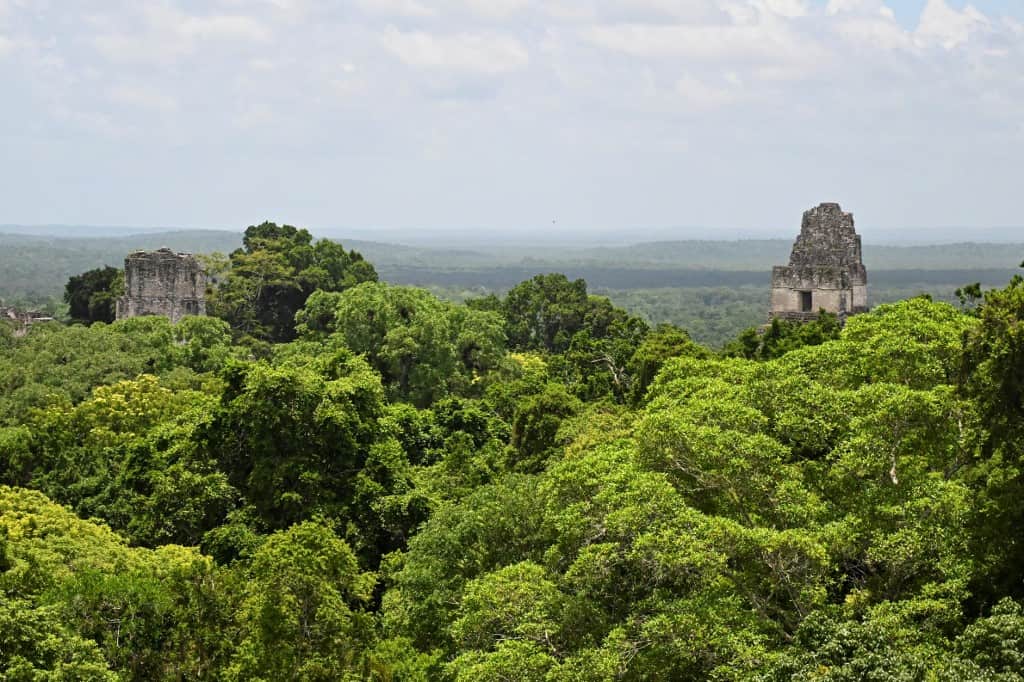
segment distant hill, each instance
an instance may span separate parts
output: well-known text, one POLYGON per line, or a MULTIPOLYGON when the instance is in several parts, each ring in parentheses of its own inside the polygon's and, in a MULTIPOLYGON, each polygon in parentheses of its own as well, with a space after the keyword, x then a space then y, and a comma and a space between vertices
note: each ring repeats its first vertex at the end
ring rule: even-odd
POLYGON ((241 245, 241 233, 196 230, 190 231, 158 232, 111 237, 65 237, 22 234, 0 234, 0 299, 13 304, 41 305, 61 297, 69 276, 91 269, 108 265, 122 268, 126 254, 138 249, 153 249, 165 246, 176 250, 204 253, 218 251, 228 253, 241 245))
POLYGON ((129 226, 75 225, 52 224, 36 225, 0 224, 0 234, 50 237, 91 239, 96 238, 129 237, 147 234, 162 234, 222 232, 231 233, 240 232, 239 230, 205 229, 175 227, 129 226))
MULTIPOLYGON (((704 319, 726 314, 722 298, 730 292, 744 301, 745 311, 728 313, 730 322, 698 335, 703 341, 718 343, 744 326, 758 323, 764 315, 771 266, 788 262, 791 239, 725 241, 662 241, 610 247, 573 248, 506 246, 470 249, 436 248, 332 237, 372 261, 384 281, 428 287, 444 296, 458 298, 508 288, 539 273, 556 272, 586 279, 592 290, 605 292, 647 315, 653 322, 671 320, 699 330, 704 319)), ((15 304, 54 307, 69 276, 103 265, 122 266, 125 255, 136 249, 168 248, 196 253, 229 252, 241 246, 241 233, 215 230, 182 230, 96 237, 68 236, 90 228, 67 228, 61 235, 0 234, 0 300, 15 304)), ((955 288, 978 280, 988 287, 1005 284, 1024 258, 1024 244, 960 243, 956 244, 900 246, 865 244, 864 251, 873 303, 924 292, 949 301, 955 288)))
MULTIPOLYGON (((720 270, 769 270, 774 265, 787 264, 792 246, 792 240, 773 239, 768 240, 718 241, 679 241, 642 243, 624 247, 605 247, 560 253, 561 259, 582 263, 651 268, 669 267, 720 270)), ((1024 243, 966 243, 903 246, 864 244, 862 256, 870 274, 871 270, 988 269, 1016 268, 1024 257, 1024 243)))

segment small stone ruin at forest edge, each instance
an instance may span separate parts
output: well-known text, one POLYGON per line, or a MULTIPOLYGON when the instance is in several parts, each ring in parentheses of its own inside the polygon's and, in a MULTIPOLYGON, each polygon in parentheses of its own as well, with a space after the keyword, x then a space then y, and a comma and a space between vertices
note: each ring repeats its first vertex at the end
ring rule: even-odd
POLYGON ((116 319, 122 319, 145 315, 163 315, 176 322, 186 315, 205 315, 206 274, 200 262, 191 254, 174 252, 166 247, 153 251, 136 251, 125 258, 125 295, 117 301, 116 319))
POLYGON ((862 261, 861 237, 855 232, 853 215, 842 211, 838 203, 823 203, 803 213, 800 235, 796 238, 788 266, 775 266, 772 271, 770 319, 809 321, 816 319, 821 310, 836 314, 842 324, 851 315, 867 311, 867 273, 862 261))

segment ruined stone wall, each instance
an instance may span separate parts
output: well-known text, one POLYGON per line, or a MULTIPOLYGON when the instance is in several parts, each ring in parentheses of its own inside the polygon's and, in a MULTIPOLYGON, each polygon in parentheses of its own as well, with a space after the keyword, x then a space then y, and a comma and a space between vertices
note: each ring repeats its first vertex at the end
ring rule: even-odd
POLYGON ((800 233, 795 242, 788 265, 773 268, 772 278, 771 317, 790 319, 813 319, 821 309, 837 314, 841 318, 867 310, 867 275, 862 260, 861 238, 856 233, 852 214, 844 212, 837 203, 824 203, 804 213, 800 233), (809 299, 809 309, 804 306, 809 299))
POLYGON ((150 252, 140 251, 130 254, 125 260, 125 295, 117 301, 117 320, 144 315, 162 315, 176 322, 186 315, 205 315, 206 274, 201 265, 191 254, 176 253, 166 248, 150 252))
POLYGON ((0 305, 0 321, 11 325, 15 337, 21 337, 26 335, 30 326, 36 324, 55 321, 53 317, 43 312, 28 310, 24 310, 13 307, 7 307, 0 305))

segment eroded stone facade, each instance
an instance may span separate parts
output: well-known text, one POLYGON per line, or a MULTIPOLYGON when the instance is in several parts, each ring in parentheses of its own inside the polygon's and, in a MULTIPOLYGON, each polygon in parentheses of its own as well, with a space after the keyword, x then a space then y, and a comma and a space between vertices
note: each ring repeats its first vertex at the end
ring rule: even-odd
POLYGON ((775 266, 772 273, 771 318, 778 318, 805 321, 816 319, 820 310, 837 314, 842 322, 850 315, 867 311, 867 275, 862 260, 861 238, 855 231, 853 215, 843 211, 838 203, 824 203, 803 213, 800 235, 796 238, 788 266, 775 266))
POLYGON ((186 315, 205 315, 206 274, 201 264, 192 254, 178 253, 165 247, 155 251, 137 251, 125 258, 125 295, 118 300, 116 318, 121 319, 145 315, 163 315, 176 322, 186 315))

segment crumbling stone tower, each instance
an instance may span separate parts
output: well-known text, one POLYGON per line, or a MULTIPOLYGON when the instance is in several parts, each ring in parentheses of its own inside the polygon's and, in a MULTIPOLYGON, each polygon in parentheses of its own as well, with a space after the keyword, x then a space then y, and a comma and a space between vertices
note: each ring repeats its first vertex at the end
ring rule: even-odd
POLYGON ((804 213, 800 234, 795 241, 788 266, 775 266, 772 273, 771 318, 805 321, 816 319, 821 309, 837 314, 842 323, 849 315, 867 311, 867 276, 862 260, 861 237, 855 233, 853 214, 843 212, 838 203, 823 203, 804 213))
POLYGON ((163 315, 176 322, 186 315, 205 315, 206 274, 198 260, 191 254, 174 252, 166 247, 153 251, 136 251, 125 258, 125 295, 117 301, 116 319, 121 319, 145 315, 163 315))

